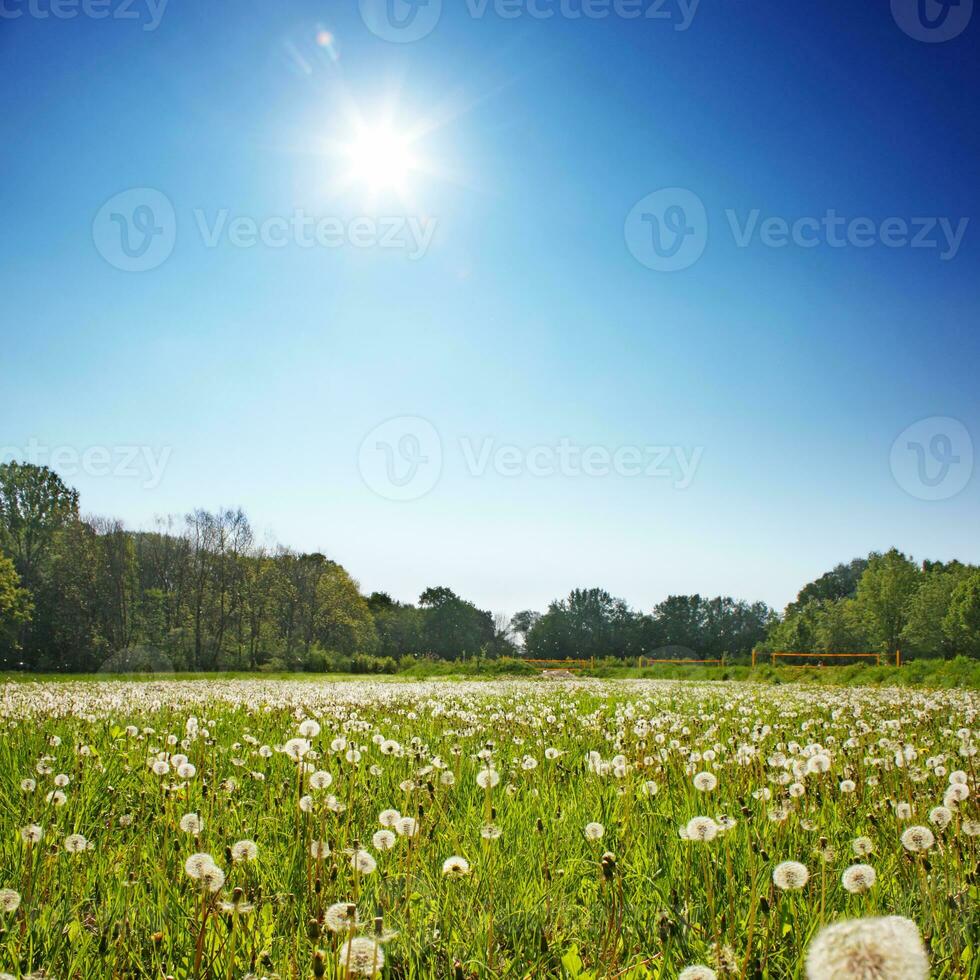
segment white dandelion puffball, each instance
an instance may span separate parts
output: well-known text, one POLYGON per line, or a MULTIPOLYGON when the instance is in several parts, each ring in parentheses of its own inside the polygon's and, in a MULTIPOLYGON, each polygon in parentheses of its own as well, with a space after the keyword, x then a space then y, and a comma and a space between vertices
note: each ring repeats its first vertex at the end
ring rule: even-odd
POLYGON ((319 734, 321 729, 319 724, 315 720, 307 719, 301 723, 298 730, 300 735, 307 739, 315 738, 319 734))
POLYGON ((316 790, 320 790, 328 788, 333 783, 333 776, 328 772, 321 770, 315 772, 309 777, 308 784, 311 789, 316 790))
POLYGON ((183 816, 179 822, 180 830, 187 834, 198 835, 203 830, 203 822, 197 813, 188 813, 183 816))
POLYGON ((787 891, 803 889, 809 879, 809 871, 802 863, 794 861, 785 861, 777 865, 773 872, 772 879, 777 888, 787 891))
POLYGON ((470 866, 468 862, 465 858, 458 856, 453 856, 446 859, 442 865, 442 874, 447 877, 462 877, 469 874, 470 870, 470 866))
POLYGON ((20 905, 21 897, 17 891, 8 888, 0 889, 0 910, 7 914, 11 914, 15 912, 20 905))
POLYGON ((338 933, 353 930, 359 923, 359 918, 356 907, 353 903, 341 902, 330 905, 324 915, 324 925, 331 932, 338 933))
POLYGON ((408 837, 414 837, 418 831, 417 821, 411 817, 400 817, 395 824, 395 830, 399 836, 408 837))
POLYGON ((810 944, 806 962, 807 980, 928 980, 929 963, 917 926, 909 918, 891 917, 846 920, 823 929, 810 944))
POLYGON ((715 971, 706 966, 700 965, 691 965, 682 970, 677 980, 716 980, 717 976, 715 971))
POLYGON ((696 816, 689 821, 684 828, 687 839, 694 841, 709 842, 713 840, 717 837, 719 828, 714 820, 705 816, 696 816))
POLYGON ((914 853, 927 851, 935 844, 935 838, 933 833, 929 828, 922 826, 913 826, 906 829, 901 836, 901 842, 904 848, 908 851, 914 853))
POLYGON ((73 834, 66 837, 64 841, 64 847, 67 852, 73 854, 81 853, 87 849, 88 845, 88 841, 85 836, 78 834, 73 834))
POLYGON ((193 879, 200 880, 207 869, 214 866, 214 860, 211 854, 202 852, 193 854, 186 859, 184 867, 187 875, 193 879))
POLYGON ((853 894, 861 894, 867 892, 874 886, 876 879, 876 872, 872 866, 865 864, 856 864, 848 867, 843 873, 841 879, 842 884, 846 891, 853 894))
POLYGON ((871 839, 865 836, 861 836, 852 840, 852 851, 856 857, 864 857, 873 853, 874 849, 874 845, 871 839))
POLYGON ((601 839, 604 834, 605 830, 604 826, 600 823, 596 822, 589 822, 584 829, 584 833, 587 840, 592 841, 597 841, 601 839))
POLYGON ((499 773, 492 769, 484 769, 479 772, 476 777, 476 781, 479 787, 485 789, 489 789, 498 785, 500 781, 500 777, 499 773))
POLYGON ((209 891, 215 893, 221 890, 225 882, 225 875, 221 868, 214 864, 204 868, 199 879, 203 887, 209 891))
POLYGON ((947 806, 937 806, 930 810, 928 817, 929 822, 940 829, 944 829, 951 821, 953 817, 952 811, 947 806))
POLYGON ((365 850, 358 850, 351 856, 351 866, 361 875, 368 875, 372 873, 376 870, 377 865, 375 860, 371 854, 365 850))
POLYGON ((30 824, 20 829, 20 834, 22 839, 25 843, 32 844, 40 842, 43 837, 44 832, 42 827, 36 824, 30 824))
POLYGON ((385 828, 374 833, 372 837, 372 844, 377 851, 386 851, 391 850, 395 846, 397 839, 396 834, 392 831, 385 828))
POLYGON ((694 777, 693 782, 694 787, 699 791, 704 792, 708 792, 714 790, 717 785, 717 778, 713 773, 705 771, 699 773, 694 777))
POLYGON ((340 949, 338 955, 338 961, 342 968, 347 971, 348 976, 363 976, 372 977, 379 973, 384 964, 384 954, 381 946, 369 937, 351 937, 340 949))
POLYGON ((258 854, 258 846, 254 841, 245 839, 237 842, 231 847, 231 853, 232 859, 235 863, 239 863, 256 860, 258 854))
POLYGON ((379 824, 385 828, 394 828, 401 818, 400 811, 393 809, 384 809, 379 815, 379 824))
POLYGON ((313 858, 319 860, 324 859, 330 855, 330 848, 326 841, 315 840, 310 843, 310 852, 313 858))

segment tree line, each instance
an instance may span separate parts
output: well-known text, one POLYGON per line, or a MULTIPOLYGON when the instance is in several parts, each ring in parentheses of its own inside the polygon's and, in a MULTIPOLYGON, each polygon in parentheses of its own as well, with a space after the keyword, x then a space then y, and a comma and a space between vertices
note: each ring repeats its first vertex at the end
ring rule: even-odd
POLYGON ((577 589, 540 612, 524 610, 511 617, 484 610, 443 585, 426 588, 415 603, 399 602, 383 592, 366 593, 341 565, 322 554, 259 545, 243 510, 197 511, 161 522, 153 532, 128 530, 117 520, 81 516, 78 494, 48 468, 14 462, 0 466, 0 667, 51 671, 204 670, 314 670, 393 671, 423 658, 450 660, 523 656, 539 659, 632 658, 747 660, 753 648, 814 652, 880 650, 926 655, 980 654, 980 569, 957 562, 916 564, 895 550, 840 566, 803 588, 781 616, 764 603, 695 595, 670 596, 647 612, 637 611, 600 588, 577 589))

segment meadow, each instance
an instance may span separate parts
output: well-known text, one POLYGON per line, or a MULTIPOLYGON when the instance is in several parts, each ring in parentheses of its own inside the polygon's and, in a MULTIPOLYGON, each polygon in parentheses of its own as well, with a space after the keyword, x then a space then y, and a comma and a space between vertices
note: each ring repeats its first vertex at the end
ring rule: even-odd
POLYGON ((702 980, 733 977, 888 980, 980 977, 980 814, 976 805, 980 696, 976 691, 639 680, 325 681, 229 679, 6 683, 0 699, 0 978, 167 978, 522 978, 702 980))

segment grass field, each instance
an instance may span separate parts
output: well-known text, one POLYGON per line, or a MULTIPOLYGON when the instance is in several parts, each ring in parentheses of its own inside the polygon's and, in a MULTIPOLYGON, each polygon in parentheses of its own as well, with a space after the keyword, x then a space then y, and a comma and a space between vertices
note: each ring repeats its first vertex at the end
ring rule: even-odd
POLYGON ((975 797, 980 696, 972 691, 635 681, 335 682, 224 678, 143 682, 6 683, 0 699, 0 973, 51 980, 188 977, 570 978, 868 978, 921 978, 918 958, 928 956, 932 978, 980 977, 980 820, 975 797), (813 937, 839 918, 903 916, 916 924, 922 940, 901 923, 813 937))

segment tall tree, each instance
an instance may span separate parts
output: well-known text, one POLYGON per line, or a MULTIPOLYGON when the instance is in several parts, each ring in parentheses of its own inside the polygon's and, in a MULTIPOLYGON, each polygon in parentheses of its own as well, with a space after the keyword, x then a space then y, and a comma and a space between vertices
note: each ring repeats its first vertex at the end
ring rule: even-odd
POLYGON ((67 487, 55 473, 47 467, 11 462, 0 466, 0 547, 11 557, 26 587, 33 588, 39 579, 39 567, 59 531, 78 520, 78 493, 67 487))
POLYGON ((921 573, 916 564, 894 547, 884 554, 872 554, 858 584, 856 599, 856 609, 873 642, 883 651, 893 655, 899 648, 902 635, 908 621, 911 601, 918 587, 921 573))
POLYGON ((13 666, 19 646, 19 640, 22 628, 30 621, 33 611, 33 605, 28 590, 21 587, 20 579, 12 561, 0 553, 0 664, 6 667, 13 666))

